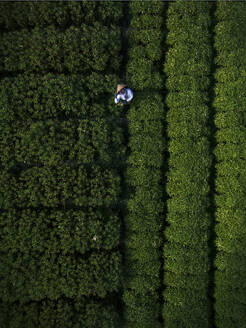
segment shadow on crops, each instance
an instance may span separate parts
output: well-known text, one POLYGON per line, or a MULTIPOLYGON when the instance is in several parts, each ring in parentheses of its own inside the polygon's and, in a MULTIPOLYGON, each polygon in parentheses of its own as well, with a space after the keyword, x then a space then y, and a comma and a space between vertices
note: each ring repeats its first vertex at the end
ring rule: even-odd
POLYGON ((210 100, 208 104, 209 108, 209 121, 208 123, 210 127, 210 153, 212 157, 212 164, 210 170, 210 175, 209 180, 210 190, 209 194, 210 204, 209 211, 211 219, 210 232, 210 237, 208 242, 209 250, 210 267, 209 274, 208 296, 210 301, 210 326, 214 328, 214 319, 215 315, 214 306, 215 300, 214 296, 215 282, 214 283, 215 275, 215 269, 214 264, 216 253, 216 248, 215 241, 216 237, 215 230, 215 213, 216 209, 215 198, 215 194, 216 186, 215 188, 216 172, 216 159, 214 154, 214 150, 216 146, 216 139, 215 134, 217 129, 214 122, 215 116, 215 109, 213 106, 213 102, 215 98, 215 87, 216 81, 214 77, 215 72, 217 67, 215 63, 216 53, 214 46, 214 41, 215 35, 214 30, 216 23, 216 19, 215 15, 216 5, 217 4, 213 3, 210 10, 211 24, 210 30, 211 32, 211 41, 212 53, 211 70, 210 87, 209 96, 210 100))

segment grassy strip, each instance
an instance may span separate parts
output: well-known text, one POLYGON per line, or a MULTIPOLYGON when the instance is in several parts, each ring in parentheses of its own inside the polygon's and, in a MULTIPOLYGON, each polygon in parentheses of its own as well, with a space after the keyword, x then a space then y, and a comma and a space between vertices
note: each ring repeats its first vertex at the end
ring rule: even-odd
POLYGON ((207 104, 208 100, 208 95, 211 54, 210 35, 209 31, 210 21, 209 10, 211 5, 207 3, 194 3, 181 1, 169 4, 167 15, 167 26, 169 30, 167 37, 167 43, 169 47, 164 68, 167 78, 166 86, 168 91, 166 102, 169 109, 167 116, 170 158, 167 178, 168 208, 167 219, 168 225, 165 231, 165 242, 163 251, 164 259, 164 300, 163 315, 166 327, 199 328, 209 327, 210 306, 208 299, 208 273, 210 265, 208 243, 211 220, 209 212, 209 174, 212 160, 209 151, 209 129, 208 125, 209 111, 207 104))
POLYGON ((215 276, 215 313, 216 328, 246 328, 245 314, 246 304, 246 285, 245 281, 246 271, 246 258, 245 254, 246 242, 246 212, 245 197, 246 179, 245 158, 246 130, 245 126, 246 118, 246 94, 245 90, 246 80, 246 38, 245 34, 246 26, 246 3, 225 3, 219 2, 216 9, 217 25, 215 29, 215 47, 217 52, 216 63, 218 67, 215 75, 216 81, 214 106, 216 110, 215 123, 218 130, 216 135, 217 145, 214 151, 217 161, 216 195, 215 199, 217 207, 216 216, 216 239, 217 253, 215 263, 216 267, 215 276))

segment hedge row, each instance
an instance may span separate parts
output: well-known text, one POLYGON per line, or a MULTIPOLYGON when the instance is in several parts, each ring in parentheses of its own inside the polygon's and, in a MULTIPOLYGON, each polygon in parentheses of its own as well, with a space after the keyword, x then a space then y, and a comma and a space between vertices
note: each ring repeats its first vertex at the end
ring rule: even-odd
MULTIPOLYGON (((70 119, 71 115, 79 117, 87 111, 89 104, 90 96, 89 92, 90 88, 86 87, 90 77, 88 76, 86 81, 82 81, 79 75, 66 76, 63 74, 55 74, 49 73, 42 76, 37 76, 32 73, 29 74, 25 73, 23 74, 19 74, 15 77, 6 77, 1 79, 0 88, 0 120, 10 123, 10 121, 22 121, 24 122, 31 119, 42 120, 46 120, 50 118, 70 119)), ((91 74, 92 79, 97 79, 98 75, 94 76, 91 74)), ((99 78, 101 75, 99 72, 99 78)))
POLYGON ((52 24, 64 28, 68 27, 71 25, 79 26, 84 23, 85 24, 92 25, 96 21, 109 26, 116 24, 123 15, 122 4, 117 2, 93 2, 89 1, 77 2, 70 2, 56 1, 56 3, 48 2, 28 2, 22 3, 0 2, 0 28, 8 30, 11 30, 23 28, 31 28, 37 26, 44 27, 52 24))
POLYGON ((153 327, 151 328, 161 327, 161 302, 159 291, 161 284, 160 274, 161 266, 161 255, 160 248, 162 241, 160 232, 163 218, 163 188, 161 184, 161 169, 163 162, 164 143, 162 133, 162 123, 164 112, 162 98, 159 92, 161 88, 162 79, 159 69, 161 57, 162 19, 163 3, 158 1, 151 2, 130 2, 129 7, 131 18, 129 30, 129 57, 127 71, 129 84, 135 92, 135 96, 131 104, 127 115, 129 122, 129 146, 130 154, 127 161, 126 181, 128 188, 128 202, 127 206, 128 212, 125 218, 126 236, 124 286, 123 294, 124 308, 124 327, 153 327), (149 29, 149 19, 155 23, 154 29, 149 29), (142 95, 141 90, 145 90, 142 95))
POLYGON ((169 163, 169 170, 167 174, 167 191, 169 198, 167 202, 167 219, 168 225, 165 229, 165 240, 163 252, 164 258, 164 299, 163 316, 166 327, 199 328, 209 327, 210 307, 208 297, 209 270, 210 266, 208 244, 211 221, 209 210, 209 173, 211 162, 208 120, 209 116, 208 97, 211 56, 210 33, 210 3, 188 3, 181 0, 174 3, 170 3, 167 14, 167 26, 169 31, 167 39, 168 50, 164 67, 166 75, 166 86, 168 93, 166 99, 166 103, 168 107, 167 118, 167 131, 169 139, 168 149, 170 154, 169 163))
POLYGON ((119 68, 119 63, 120 57, 118 52, 116 57, 115 54, 120 48, 120 32, 119 28, 115 26, 108 27, 104 26, 97 21, 92 27, 82 23, 80 27, 72 26, 62 32, 58 30, 53 25, 43 28, 39 27, 35 27, 30 31, 27 29, 5 33, 1 35, 0 52, 0 71, 9 72, 21 71, 30 72, 47 72, 52 71, 61 73, 63 72, 88 74, 92 71, 103 71, 106 67, 108 72, 119 68))
POLYGON ((109 113, 117 118, 118 113, 112 103, 112 95, 115 90, 115 86, 117 82, 117 78, 115 74, 104 74, 93 71, 81 79, 81 75, 73 74, 68 75, 48 73, 41 76, 37 76, 32 73, 17 74, 16 77, 6 77, 1 79, 0 88, 0 121, 8 122, 14 121, 46 120, 51 118, 63 120, 67 120, 74 118, 77 120, 90 117, 95 118, 109 117, 109 113), (19 92, 20 88, 22 92, 19 92))
POLYGON ((98 327, 103 328, 118 327, 119 319, 119 314, 117 313, 112 305, 104 303, 100 301, 90 300, 86 298, 80 297, 80 299, 73 300, 67 298, 63 298, 56 301, 45 299, 39 302, 32 302, 27 304, 9 303, 0 304, 0 310, 1 314, 0 319, 0 323, 1 327, 14 328, 18 328, 22 327, 29 328, 37 327, 44 328, 53 328, 64 327, 64 323, 66 328, 81 328, 79 327, 87 328, 98 327))
POLYGON ((245 253, 246 243, 246 204, 245 200, 246 180, 246 170, 245 163, 246 153, 245 149, 246 139, 246 94, 245 90, 246 80, 246 58, 245 54, 246 48, 246 3, 225 3, 219 2, 215 13, 218 22, 215 31, 215 42, 217 71, 215 75, 216 81, 214 106, 216 110, 215 123, 218 130, 216 134, 217 145, 214 151, 217 161, 216 196, 216 241, 217 251, 215 263, 216 267, 215 276, 215 322, 217 328, 241 328, 246 327, 245 315, 246 311, 246 257, 245 253))
POLYGON ((13 207, 33 207, 40 206, 55 207, 65 203, 71 198, 73 199, 72 203, 77 206, 91 207, 106 206, 111 206, 116 203, 119 195, 119 190, 120 178, 116 170, 101 168, 92 164, 91 169, 86 169, 80 166, 74 170, 68 163, 63 165, 54 167, 45 166, 41 167, 35 166, 21 171, 14 175, 4 170, 0 179, 0 193, 4 200, 4 209, 10 209, 13 207))
POLYGON ((41 166, 46 165, 55 167, 70 163, 71 167, 80 166, 98 165, 109 168, 120 166, 125 156, 125 147, 123 144, 123 134, 120 128, 115 125, 114 121, 109 122, 104 118, 99 118, 93 120, 86 119, 62 121, 48 120, 35 122, 31 120, 26 122, 22 121, 12 123, 11 126, 7 123, 0 123, 2 133, 0 137, 0 166, 10 169, 18 165, 22 168, 29 168, 33 166, 41 166))
POLYGON ((129 39, 129 50, 128 48, 129 58, 127 68, 127 75, 131 83, 132 88, 141 91, 149 89, 158 90, 162 89, 163 85, 163 80, 162 73, 158 70, 156 65, 160 62, 162 55, 162 51, 163 43, 162 45, 163 32, 161 29, 163 18, 162 13, 159 11, 162 10, 162 4, 160 4, 158 0, 152 0, 149 5, 142 2, 138 4, 131 4, 130 7, 131 22, 129 27, 129 31, 128 35, 129 39))

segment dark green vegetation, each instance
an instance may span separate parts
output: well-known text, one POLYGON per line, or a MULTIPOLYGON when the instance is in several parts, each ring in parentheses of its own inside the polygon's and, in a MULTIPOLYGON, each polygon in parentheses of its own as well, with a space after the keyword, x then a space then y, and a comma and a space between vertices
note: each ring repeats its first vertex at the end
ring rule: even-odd
POLYGON ((211 55, 210 36, 209 32, 210 22, 210 3, 193 3, 181 2, 169 5, 167 17, 167 26, 169 33, 166 40, 169 47, 164 68, 167 77, 166 84, 168 92, 166 102, 168 107, 167 120, 167 128, 169 140, 168 149, 170 153, 169 168, 167 175, 167 191, 169 198, 167 202, 168 207, 166 220, 168 224, 165 230, 166 241, 164 245, 164 283, 166 287, 163 294, 164 300, 163 317, 167 327, 209 327, 208 271, 210 263, 208 253, 209 228, 211 223, 211 218, 209 214, 209 183, 208 183, 211 164, 211 156, 209 151, 208 96, 211 55))
POLYGON ((214 328, 246 328, 246 262, 245 257, 246 235, 246 171, 245 167, 246 121, 246 3, 166 1, 151 1, 15 2, 0 2, 0 211, 0 328, 214 328), (117 82, 124 77, 135 95, 128 107, 115 106, 113 98, 117 82))
POLYGON ((126 181, 129 190, 128 209, 128 214, 125 218, 126 234, 125 245, 125 255, 126 259, 124 276, 125 280, 123 299, 125 303, 125 309, 124 314, 126 327, 151 328, 160 327, 161 299, 158 291, 161 285, 161 252, 160 247, 162 243, 161 229, 163 218, 163 184, 161 184, 163 156, 165 141, 162 134, 164 113, 164 108, 161 93, 163 84, 160 66, 161 54, 163 2, 159 2, 154 5, 150 2, 143 4, 139 2, 131 2, 129 6, 129 12, 132 17, 129 28, 129 40, 127 72, 129 83, 135 91, 136 95, 130 107, 127 117, 129 121, 129 144, 130 153, 128 160, 126 181))
POLYGON ((117 303, 121 273, 120 265, 122 256, 119 249, 120 231, 120 213, 118 207, 121 180, 119 167, 124 151, 122 129, 114 123, 118 116, 111 99, 117 79, 118 59, 121 47, 119 19, 122 14, 122 5, 78 3, 64 4, 40 3, 19 3, 1 4, 0 22, 2 29, 0 48, 0 69, 2 73, 0 87, 1 128, 0 151, 1 168, 0 185, 1 198, 0 281, 0 327, 116 327, 120 320, 117 303))
POLYGON ((238 3, 230 4, 222 3, 215 12, 218 22, 216 28, 215 47, 217 52, 216 61, 218 68, 215 76, 216 81, 214 106, 216 110, 215 123, 218 130, 216 134, 217 145, 215 149, 215 154, 217 158, 216 201, 217 208, 216 213, 216 243, 217 251, 215 263, 216 267, 215 278, 215 296, 216 300, 215 307, 215 319, 216 327, 227 328, 246 327, 246 205, 246 167, 245 163, 246 147, 246 40, 245 32, 246 28, 246 7, 244 3, 238 3))

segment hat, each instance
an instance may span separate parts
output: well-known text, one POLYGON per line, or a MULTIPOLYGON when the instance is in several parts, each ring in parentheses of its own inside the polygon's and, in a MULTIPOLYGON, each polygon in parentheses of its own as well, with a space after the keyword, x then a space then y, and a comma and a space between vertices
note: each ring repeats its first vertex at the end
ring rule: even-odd
POLYGON ((125 85, 118 84, 117 87, 117 92, 116 93, 120 92, 119 91, 125 87, 127 86, 125 85))

